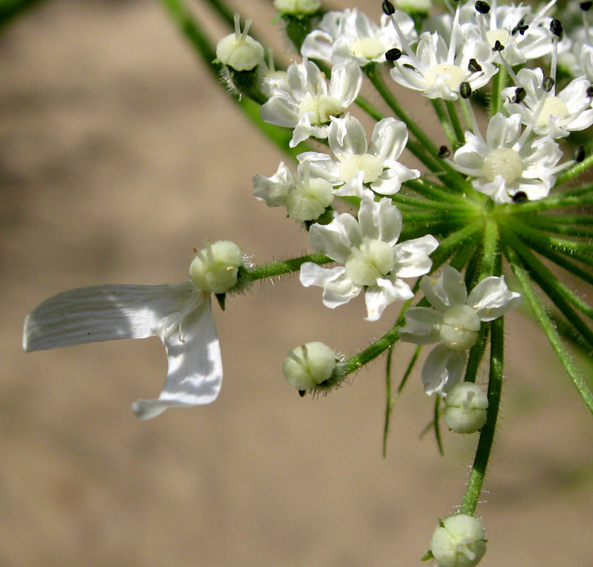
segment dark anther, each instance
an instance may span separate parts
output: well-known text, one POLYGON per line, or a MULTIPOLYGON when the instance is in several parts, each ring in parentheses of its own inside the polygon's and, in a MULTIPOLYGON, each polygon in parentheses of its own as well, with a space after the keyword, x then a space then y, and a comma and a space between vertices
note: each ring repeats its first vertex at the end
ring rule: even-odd
POLYGON ((300 397, 304 397, 306 394, 307 393, 306 390, 299 390, 298 392, 300 397))
POLYGON ((585 2, 581 2, 579 5, 580 9, 585 12, 590 10, 593 5, 593 2, 589 1, 585 2))
POLYGON ((385 52, 385 57, 387 61, 393 61, 391 62, 397 61, 402 55, 402 51, 397 48, 393 48, 388 50, 385 52))
POLYGON ((385 14, 389 16, 393 15, 395 12, 395 8, 393 4, 393 3, 388 0, 384 0, 382 4, 382 9, 385 14))
POLYGON ((555 80, 551 77, 546 77, 543 82, 543 87, 546 92, 550 92, 553 88, 555 84, 555 80))
POLYGON ((578 163, 582 162, 585 158, 585 150, 583 145, 579 145, 572 150, 571 155, 572 159, 578 163))
POLYGON ((475 10, 482 14, 488 14, 490 10, 490 5, 486 2, 482 0, 477 0, 476 4, 475 2, 475 10))
POLYGON ((460 84, 460 88, 459 90, 460 96, 464 99, 468 99, 471 95, 472 91, 471 87, 469 83, 464 81, 460 84))
POLYGON ((518 191, 513 195, 512 200, 515 203, 522 203, 528 201, 528 197, 526 193, 522 191, 518 191))
POLYGON ((553 19, 550 24, 550 30, 553 35, 555 35, 558 39, 562 39, 563 33, 563 28, 561 22, 557 19, 553 19))
POLYGON ((525 24, 525 18, 522 18, 514 28, 512 29, 511 34, 513 36, 519 33, 523 36, 529 27, 529 26, 525 24))
POLYGON ((474 73, 482 71, 482 68, 476 59, 472 58, 469 61, 468 66, 468 70, 473 73, 474 73))
POLYGON ((444 145, 439 148, 439 150, 437 154, 437 158, 442 159, 446 158, 450 156, 450 150, 444 145))
POLYGON ((527 93, 524 87, 519 87, 515 89, 515 95, 512 100, 513 102, 518 104, 522 102, 525 98, 527 93))
POLYGON ((493 47, 492 48, 492 52, 502 52, 505 48, 503 44, 498 40, 497 39, 493 47))
POLYGON ((587 89, 586 94, 586 96, 591 98, 592 96, 593 98, 593 86, 591 86, 587 89))

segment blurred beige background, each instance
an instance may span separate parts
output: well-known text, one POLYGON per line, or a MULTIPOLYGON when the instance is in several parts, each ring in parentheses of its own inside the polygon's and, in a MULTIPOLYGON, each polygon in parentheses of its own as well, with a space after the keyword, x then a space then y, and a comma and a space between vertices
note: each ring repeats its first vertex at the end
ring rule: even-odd
MULTIPOLYGON (((150 422, 137 421, 129 407, 136 398, 157 396, 165 376, 166 359, 158 339, 102 343, 26 355, 20 347, 23 317, 42 300, 62 290, 101 283, 171 284, 185 280, 193 249, 206 239, 233 239, 259 263, 302 253, 309 248, 305 232, 252 197, 251 178, 255 173, 274 174, 281 156, 252 129, 205 72, 156 0, 51 0, 23 16, 0 35, 1 340, 0 437, 0 567, 66 566, 199 566, 376 567, 419 565, 439 516, 447 516, 461 500, 476 439, 444 433, 446 456, 440 458, 432 437, 418 438, 431 416, 433 400, 425 396, 415 375, 395 410, 387 459, 380 457, 384 401, 383 359, 362 372, 346 387, 318 400, 302 399, 283 380, 280 366, 287 350, 309 340, 321 340, 349 355, 385 331, 396 308, 380 323, 365 323, 362 298, 334 312, 322 307, 320 289, 303 289, 296 277, 254 286, 253 293, 229 301, 225 314, 215 309, 226 374, 220 398, 213 405, 191 410, 171 410, 150 422)), ((483 504, 479 508, 490 542, 483 566, 593 565, 593 421, 543 340, 521 316, 512 316, 507 329, 509 348, 501 424, 483 504)), ((267 1, 241 3, 243 14, 257 15, 256 25, 278 42, 267 1)), ((393 379, 399 380, 409 349, 397 347, 393 379)))

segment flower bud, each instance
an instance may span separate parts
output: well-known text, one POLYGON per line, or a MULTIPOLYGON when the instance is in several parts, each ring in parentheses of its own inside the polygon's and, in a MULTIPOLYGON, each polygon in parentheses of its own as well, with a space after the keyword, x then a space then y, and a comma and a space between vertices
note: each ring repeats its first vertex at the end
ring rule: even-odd
POLYGON ((262 45, 251 37, 247 35, 252 22, 251 18, 246 21, 243 33, 240 29, 240 15, 235 12, 235 32, 226 36, 217 44, 216 53, 217 57, 221 62, 237 71, 250 71, 264 61, 264 49, 262 45))
POLYGON ((481 429, 485 423, 487 416, 488 400, 487 395, 480 387, 473 383, 469 382, 460 382, 453 387, 448 393, 445 399, 445 406, 444 415, 445 421, 449 428, 455 432, 467 434, 473 433, 481 429))
POLYGON ((472 567, 478 564, 486 551, 485 533, 482 524, 477 518, 464 514, 460 514, 446 518, 434 532, 431 544, 431 552, 440 567, 472 567))
POLYGON ((321 5, 320 0, 274 0, 274 5, 277 10, 283 14, 300 15, 310 15, 315 13, 320 9, 321 5))
POLYGON ((236 285, 238 277, 238 268, 242 265, 243 257, 241 249, 231 241, 218 241, 212 244, 208 242, 205 248, 197 252, 196 257, 192 262, 189 269, 191 282, 200 290, 217 294, 224 293, 236 285))
POLYGON ((289 384, 301 391, 311 390, 315 388, 325 381, 330 378, 336 366, 336 356, 334 351, 328 346, 323 343, 316 341, 300 346, 289 352, 283 364, 283 371, 289 384))

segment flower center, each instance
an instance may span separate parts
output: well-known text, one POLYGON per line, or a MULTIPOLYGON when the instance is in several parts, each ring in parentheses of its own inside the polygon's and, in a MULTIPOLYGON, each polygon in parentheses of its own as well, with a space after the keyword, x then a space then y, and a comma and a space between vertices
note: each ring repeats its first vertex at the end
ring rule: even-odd
POLYGON ((492 49, 495 46, 497 41, 504 47, 512 40, 512 36, 506 30, 500 29, 494 29, 486 32, 486 37, 492 49))
POLYGON ((351 51, 354 56, 365 58, 370 60, 375 58, 385 52, 385 46, 379 39, 372 37, 367 37, 365 38, 359 38, 352 42, 351 47, 351 51))
POLYGON ((545 100, 543 107, 537 119, 536 126, 543 127, 547 126, 551 117, 557 117, 563 120, 569 113, 567 106, 562 100, 555 96, 548 96, 545 100))
POLYGON ((305 182, 298 183, 294 189, 288 193, 286 200, 286 207, 288 215, 298 221, 303 222, 317 219, 325 210, 333 200, 333 193, 331 184, 323 179, 316 178, 310 179, 305 182))
POLYGON ((360 247, 354 249, 345 264, 346 272, 356 285, 367 286, 376 284, 377 278, 387 275, 394 267, 395 261, 392 247, 387 243, 379 240, 371 239, 365 239, 360 247))
POLYGON ((324 124, 330 121, 330 116, 339 116, 343 110, 341 102, 337 99, 329 95, 322 95, 318 96, 313 96, 307 99, 300 104, 299 111, 300 116, 306 113, 310 113, 310 118, 311 124, 324 124))
POLYGON ((473 308, 467 305, 454 305, 447 310, 443 315, 443 320, 440 330, 440 337, 444 345, 453 350, 460 351, 469 349, 474 345, 477 339, 481 323, 479 318, 473 308))
POLYGON ((432 87, 436 83, 439 78, 442 83, 447 85, 451 90, 455 91, 459 89, 460 84, 468 74, 459 67, 459 66, 447 63, 440 63, 429 68, 425 75, 425 79, 427 84, 427 90, 432 87))
POLYGON ((524 168, 523 161, 518 152, 510 148, 497 148, 490 152, 484 163, 482 171, 484 177, 491 182, 499 175, 503 177, 507 185, 512 184, 516 179, 522 175, 524 168))
POLYGON ((376 156, 369 154, 364 154, 360 155, 354 155, 346 158, 341 161, 339 172, 340 172, 340 177, 346 182, 350 181, 355 176, 356 172, 360 170, 364 173, 364 183, 370 183, 376 181, 383 171, 383 161, 376 156))

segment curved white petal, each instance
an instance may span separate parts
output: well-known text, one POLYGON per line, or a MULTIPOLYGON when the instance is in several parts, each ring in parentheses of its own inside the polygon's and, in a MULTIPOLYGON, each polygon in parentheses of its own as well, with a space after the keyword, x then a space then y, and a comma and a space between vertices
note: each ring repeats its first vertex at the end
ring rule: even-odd
POLYGON ((354 217, 347 212, 336 217, 330 224, 326 225, 314 224, 311 228, 309 234, 311 244, 313 248, 340 263, 345 263, 352 251, 352 246, 358 246, 362 243, 363 237, 358 223, 354 217))
POLYGON ((376 124, 373 131, 370 147, 370 152, 383 160, 389 159, 394 160, 400 156, 406 146, 408 138, 407 126, 403 122, 391 117, 383 119, 376 124))
POLYGON ((400 235, 402 227, 402 217, 400 211, 392 202, 389 198, 383 198, 378 202, 367 199, 363 199, 361 203, 358 216, 362 234, 367 237, 381 240, 393 246, 397 241, 400 235))
POLYGON ((425 277, 421 280, 420 287, 428 300, 441 314, 453 305, 462 305, 466 304, 467 298, 467 292, 464 280, 460 272, 448 265, 444 265, 440 277, 436 279, 431 277, 425 277))
POLYGON ((468 298, 468 304, 475 309, 478 316, 482 321, 491 321, 500 317, 510 310, 520 305, 522 301, 521 294, 509 290, 506 284, 504 276, 500 277, 493 276, 484 279, 473 289, 468 298))
POLYGON ((355 285, 347 275, 344 267, 338 267, 330 269, 325 268, 313 263, 307 262, 302 265, 300 271, 300 281, 306 288, 313 285, 323 287, 323 302, 327 307, 332 308, 345 304, 358 295, 363 287, 355 285))
POLYGON ((189 282, 176 285, 144 286, 138 285, 105 285, 74 289, 56 295, 43 302, 27 316, 24 327, 23 348, 29 352, 86 343, 128 338, 144 338, 152 336, 161 336, 174 321, 176 313, 186 313, 195 307, 202 299, 203 295, 189 282))
POLYGON ((406 241, 396 245, 394 248, 395 265, 392 272, 400 277, 415 277, 426 274, 432 268, 432 261, 429 256, 439 245, 438 240, 431 235, 426 236, 406 241))
POLYGON ((223 372, 220 346, 212 316, 210 297, 205 297, 195 309, 180 319, 173 329, 169 329, 166 335, 161 337, 166 349, 168 360, 168 374, 158 399, 153 400, 139 399, 132 406, 134 413, 141 419, 153 418, 170 407, 187 407, 212 403, 217 397, 221 388, 223 372))
POLYGON ((395 301, 409 299, 413 297, 413 293, 407 284, 400 279, 396 278, 391 279, 387 278, 378 278, 376 285, 369 286, 365 293, 365 301, 367 309, 367 315, 366 320, 373 321, 378 320, 382 315, 386 307, 395 301))
POLYGON ((466 365, 467 355, 465 351, 455 351, 448 348, 441 344, 439 344, 432 349, 425 361, 422 371, 422 380, 425 392, 429 395, 436 393, 443 397, 446 397, 446 393, 456 384, 461 380, 466 365))
POLYGON ((423 307, 414 307, 408 309, 405 314, 405 320, 406 324, 398 331, 402 341, 417 344, 432 344, 440 341, 440 325, 442 322, 442 314, 434 309, 423 307))

